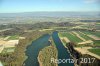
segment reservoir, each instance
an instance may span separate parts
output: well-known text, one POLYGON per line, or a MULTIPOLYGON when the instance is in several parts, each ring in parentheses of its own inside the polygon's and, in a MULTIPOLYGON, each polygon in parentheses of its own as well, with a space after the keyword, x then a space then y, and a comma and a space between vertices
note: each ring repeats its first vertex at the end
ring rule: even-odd
MULTIPOLYGON (((52 35, 53 39, 58 51, 58 59, 70 59, 70 55, 67 50, 63 45, 59 38, 57 31, 56 33, 55 31, 52 35)), ((74 66, 74 64, 72 63, 62 63, 58 64, 58 66, 74 66)))
POLYGON ((40 50, 47 46, 51 45, 50 44, 48 41, 50 37, 51 36, 47 34, 45 35, 44 35, 38 39, 32 42, 33 43, 26 48, 26 52, 25 52, 27 56, 28 57, 24 63, 25 63, 25 66, 39 66, 39 63, 37 58, 40 50))

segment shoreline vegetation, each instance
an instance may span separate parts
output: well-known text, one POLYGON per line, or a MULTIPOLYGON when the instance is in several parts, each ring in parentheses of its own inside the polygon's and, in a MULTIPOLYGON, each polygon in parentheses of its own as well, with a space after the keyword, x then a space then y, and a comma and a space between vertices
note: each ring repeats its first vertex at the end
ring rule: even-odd
POLYGON ((49 40, 51 44, 51 45, 42 49, 39 53, 38 57, 38 61, 40 66, 58 66, 58 64, 56 63, 51 63, 51 60, 49 59, 53 58, 57 59, 58 57, 58 52, 55 45, 53 40, 51 36, 49 40))
POLYGON ((2 63, 3 63, 4 66, 24 66, 24 62, 27 58, 27 55, 26 57, 25 53, 27 46, 29 46, 30 45, 32 41, 34 41, 40 37, 45 34, 48 34, 48 32, 44 31, 46 32, 34 31, 33 32, 25 33, 20 36, 26 37, 24 38, 26 39, 21 39, 19 40, 19 44, 16 46, 15 51, 15 52, 8 54, 3 54, 1 55, 0 53, 0 58, 2 63))
POLYGON ((98 66, 100 63, 99 63, 100 62, 100 59, 96 57, 93 56, 88 54, 83 54, 77 50, 74 49, 74 47, 72 49, 71 44, 72 42, 69 43, 69 42, 68 42, 65 40, 63 41, 63 39, 62 38, 65 38, 61 36, 60 34, 58 33, 59 36, 60 37, 60 39, 62 42, 66 49, 67 48, 69 53, 70 53, 71 58, 73 58, 73 59, 77 59, 77 58, 80 59, 80 58, 95 58, 95 61, 93 63, 89 64, 89 63, 79 63, 80 61, 78 61, 78 63, 74 63, 75 66, 80 65, 81 66, 81 65, 84 65, 84 66, 87 64, 89 65, 92 65, 93 66, 95 65, 98 66), (77 53, 77 54, 74 53, 77 53), (79 55, 77 56, 77 55, 79 55), (78 56, 80 56, 78 57, 78 56), (76 55, 76 56, 75 55, 76 55))

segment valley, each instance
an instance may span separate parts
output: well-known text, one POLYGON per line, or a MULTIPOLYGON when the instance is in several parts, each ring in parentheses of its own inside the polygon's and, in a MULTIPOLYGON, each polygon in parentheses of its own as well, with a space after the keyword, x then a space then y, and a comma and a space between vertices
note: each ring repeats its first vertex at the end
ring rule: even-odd
POLYGON ((1 24, 0 27, 3 27, 1 28, 0 29, 0 60, 4 66, 41 66, 67 66, 65 65, 72 66, 82 66, 82 64, 85 65, 90 63, 80 63, 82 62, 78 60, 78 62, 76 63, 60 63, 59 61, 55 63, 51 63, 51 61, 49 61, 53 58, 58 59, 72 59, 89 58, 94 58, 96 59, 93 64, 92 62, 91 65, 97 64, 95 65, 98 66, 99 66, 100 58, 100 23, 99 23, 97 18, 94 18, 96 19, 92 21, 89 17, 88 19, 82 18, 66 18, 68 17, 60 18, 59 16, 58 20, 56 17, 55 21, 57 22, 49 22, 49 18, 47 21, 48 22, 28 23, 22 23, 20 24, 16 22, 17 23, 11 23, 1 24), (90 22, 87 22, 88 20, 90 22), (85 21, 86 19, 87 21, 85 21), (97 22, 94 22, 95 21, 97 22))

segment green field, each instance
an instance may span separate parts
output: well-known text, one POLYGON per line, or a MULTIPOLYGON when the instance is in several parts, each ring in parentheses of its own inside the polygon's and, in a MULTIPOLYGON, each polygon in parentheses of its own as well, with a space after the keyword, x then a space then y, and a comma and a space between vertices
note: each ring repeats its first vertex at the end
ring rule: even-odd
POLYGON ((77 43, 82 42, 82 40, 78 38, 78 37, 74 35, 74 36, 68 32, 64 33, 61 33, 62 38, 63 37, 67 37, 70 41, 77 43))
POLYGON ((81 31, 84 33, 88 35, 94 35, 98 37, 100 37, 100 32, 96 32, 88 31, 81 31))
POLYGON ((7 53, 14 52, 15 48, 16 47, 13 47, 9 48, 4 48, 2 52, 3 53, 7 53))
POLYGON ((100 40, 95 40, 93 41, 95 46, 100 46, 100 40))
POLYGON ((18 35, 15 35, 11 36, 7 39, 10 40, 15 40, 19 38, 19 36, 18 35))
POLYGON ((100 27, 100 24, 96 24, 96 27, 100 27))
POLYGON ((100 56, 100 49, 98 48, 94 49, 89 49, 89 51, 100 56))
POLYGON ((87 40, 94 40, 92 38, 88 37, 88 36, 83 34, 79 32, 77 32, 81 37, 87 40))
POLYGON ((98 36, 96 37, 100 37, 100 32, 89 32, 92 34, 98 36))

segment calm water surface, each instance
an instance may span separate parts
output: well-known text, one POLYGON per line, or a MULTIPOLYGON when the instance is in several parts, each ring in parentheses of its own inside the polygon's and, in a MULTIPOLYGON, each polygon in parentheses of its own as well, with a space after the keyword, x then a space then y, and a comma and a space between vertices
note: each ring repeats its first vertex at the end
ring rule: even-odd
MULTIPOLYGON (((52 36, 56 46, 58 51, 58 59, 70 59, 70 55, 67 50, 63 45, 59 38, 58 33, 56 32, 54 32, 52 36)), ((58 64, 58 66, 74 66, 74 64, 72 63, 62 63, 58 64)))
POLYGON ((26 54, 28 57, 24 63, 25 63, 25 66, 39 66, 39 64, 37 58, 40 50, 47 46, 51 45, 50 44, 48 41, 48 40, 50 36, 49 35, 45 35, 36 40, 32 42, 32 44, 27 47, 26 54))
MULTIPOLYGON (((26 54, 28 57, 25 62, 25 66, 39 66, 39 64, 37 58, 40 50, 47 46, 51 45, 50 44, 48 41, 48 40, 50 37, 50 35, 45 35, 36 40, 32 42, 32 44, 27 47, 26 54)), ((70 55, 67 50, 63 45, 58 36, 58 33, 57 32, 53 32, 52 36, 58 51, 58 59, 69 59, 70 57, 70 55)), ((70 63, 62 63, 58 64, 58 66, 74 66, 74 64, 70 63)))

